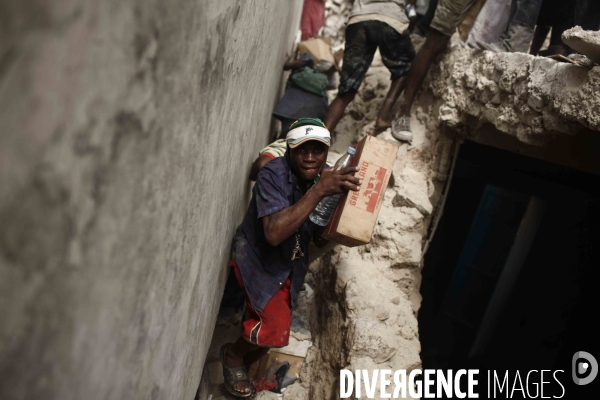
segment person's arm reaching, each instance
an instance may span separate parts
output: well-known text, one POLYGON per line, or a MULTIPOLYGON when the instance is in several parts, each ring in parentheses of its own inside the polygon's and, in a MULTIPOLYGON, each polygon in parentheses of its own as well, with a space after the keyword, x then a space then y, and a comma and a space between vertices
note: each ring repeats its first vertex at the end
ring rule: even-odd
POLYGON ((347 190, 359 191, 360 180, 352 175, 358 171, 358 167, 347 167, 340 170, 334 171, 326 170, 322 172, 319 182, 312 187, 297 203, 280 211, 273 214, 262 217, 263 226, 266 240, 272 246, 277 246, 297 231, 317 205, 324 197, 342 193, 347 190))

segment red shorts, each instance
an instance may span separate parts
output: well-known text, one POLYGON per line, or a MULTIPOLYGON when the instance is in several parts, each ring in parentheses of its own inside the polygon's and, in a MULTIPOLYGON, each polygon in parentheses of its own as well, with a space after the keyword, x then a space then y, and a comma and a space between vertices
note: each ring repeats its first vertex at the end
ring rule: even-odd
MULTIPOLYGON (((283 347, 288 345, 292 320, 290 290, 291 283, 289 277, 282 287, 267 304, 262 312, 255 310, 246 293, 246 307, 249 318, 243 322, 243 338, 247 341, 256 345, 264 347, 283 347)), ((243 281, 235 260, 231 260, 231 264, 239 285, 244 289, 243 281)))

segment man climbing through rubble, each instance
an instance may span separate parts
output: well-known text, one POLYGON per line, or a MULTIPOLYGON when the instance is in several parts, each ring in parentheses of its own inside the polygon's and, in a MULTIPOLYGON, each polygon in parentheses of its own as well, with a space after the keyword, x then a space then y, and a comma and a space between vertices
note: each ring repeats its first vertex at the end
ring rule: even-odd
POLYGON ((239 284, 245 290, 248 319, 243 324, 243 335, 233 344, 226 344, 221 349, 220 355, 227 390, 237 397, 249 397, 253 395, 254 389, 248 376, 248 368, 262 357, 270 348, 287 346, 289 338, 291 323, 291 308, 297 298, 308 268, 308 245, 311 239, 319 241, 318 226, 309 221, 308 216, 324 197, 350 190, 358 191, 360 183, 353 175, 359 168, 349 167, 336 171, 324 170, 331 135, 320 120, 306 118, 293 124, 286 138, 287 150, 284 156, 273 159, 261 169, 254 187, 251 201, 244 219, 235 234, 232 247, 233 253, 231 264, 239 284))
POLYGON ((411 66, 407 76, 407 83, 403 94, 402 104, 399 110, 399 116, 392 124, 392 134, 396 139, 401 140, 412 141, 413 135, 410 126, 410 113, 413 101, 431 65, 437 56, 446 49, 451 37, 463 19, 470 8, 476 0, 439 0, 427 39, 417 54, 411 66))
POLYGON ((345 48, 339 88, 337 96, 330 105, 324 122, 332 132, 343 115, 345 109, 354 98, 373 60, 376 51, 379 46, 383 63, 391 73, 392 83, 380 109, 376 122, 376 130, 382 130, 390 126, 391 122, 390 110, 406 84, 406 78, 415 54, 408 30, 409 20, 405 13, 405 4, 413 0, 355 0, 348 22, 345 35, 345 48))

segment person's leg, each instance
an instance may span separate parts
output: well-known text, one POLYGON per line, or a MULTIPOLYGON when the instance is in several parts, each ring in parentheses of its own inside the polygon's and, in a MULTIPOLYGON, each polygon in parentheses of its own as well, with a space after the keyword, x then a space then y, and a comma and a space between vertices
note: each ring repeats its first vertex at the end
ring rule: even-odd
MULTIPOLYGON (((252 377, 248 373, 248 366, 256 361, 255 356, 263 354, 270 349, 268 348, 288 344, 276 341, 271 341, 271 338, 264 338, 259 335, 262 326, 263 320, 270 320, 272 315, 278 308, 278 303, 282 301, 285 302, 283 309, 284 317, 282 318, 284 325, 284 329, 289 330, 286 319, 290 320, 291 326, 291 309, 289 305, 289 286, 286 281, 286 287, 279 291, 267 305, 262 312, 255 310, 246 292, 246 306, 247 318, 243 323, 243 331, 242 336, 238 338, 236 342, 228 344, 222 349, 222 363, 224 368, 238 368, 244 366, 245 379, 231 384, 231 389, 241 395, 250 393, 253 389, 252 384, 252 377), (287 319, 286 314, 290 314, 287 319)), ((245 291, 244 285, 241 273, 235 260, 231 260, 232 271, 241 289, 245 291)), ((268 323, 266 327, 265 331, 273 331, 273 323, 268 323)), ((233 375, 238 379, 242 377, 233 375)), ((227 376, 224 371, 224 377, 227 378, 227 376)), ((275 329, 279 328, 275 325, 275 329)), ((237 393, 230 392, 235 395, 237 393)))
POLYGON ((235 390, 241 393, 248 393, 251 388, 250 384, 256 377, 260 359, 271 349, 267 347, 261 347, 246 341, 241 336, 234 344, 226 347, 225 352, 225 365, 229 367, 237 367, 245 365, 247 371, 248 381, 238 382, 232 385, 235 390))
POLYGON ((328 130, 333 133, 346 108, 355 97, 357 92, 353 90, 337 96, 336 97, 329 106, 326 116, 324 120, 324 123, 328 130))
POLYGON ((392 117, 390 111, 406 85, 407 80, 406 76, 415 57, 415 52, 409 32, 400 33, 387 24, 380 22, 378 26, 374 24, 372 28, 374 32, 369 32, 370 36, 376 37, 383 63, 390 72, 392 81, 390 88, 382 104, 375 125, 377 131, 391 126, 392 117))
POLYGON ((345 35, 346 41, 338 95, 329 106, 324 122, 330 132, 333 133, 347 106, 354 98, 372 61, 378 44, 371 42, 368 36, 366 27, 373 21, 364 21, 347 26, 345 35))
MULTIPOLYGON (((231 384, 232 390, 242 394, 249 393, 253 390, 251 382, 254 377, 247 372, 252 368, 269 349, 275 347, 282 347, 288 345, 291 325, 291 309, 290 280, 289 277, 279 291, 271 298, 262 311, 255 310, 248 296, 246 300, 246 308, 249 318, 243 322, 243 331, 242 336, 236 342, 225 347, 223 357, 223 366, 232 368, 244 366, 247 379, 231 384)), ((238 268, 234 265, 234 272, 242 289, 244 284, 238 268)), ((257 374, 255 369, 252 373, 257 374)))
POLYGON ((574 24, 573 26, 577 25, 581 26, 585 30, 600 30, 600 1, 596 0, 576 0, 574 10, 574 24))
POLYGON ((244 357, 248 354, 256 350, 261 349, 261 347, 247 341, 240 337, 235 343, 226 347, 225 352, 225 364, 230 367, 238 367, 244 365, 244 357))
POLYGON ((404 92, 402 104, 400 106, 397 118, 392 123, 392 136, 397 140, 411 143, 413 139, 413 135, 410 126, 410 113, 413 102, 431 65, 437 56, 445 50, 451 37, 441 33, 433 27, 423 46, 419 51, 412 64, 407 77, 407 83, 404 92))
POLYGON ((244 364, 248 372, 248 376, 251 381, 255 380, 257 374, 260 361, 264 355, 266 355, 270 349, 265 347, 261 347, 257 349, 249 352, 244 356, 244 364))
POLYGON ((406 76, 403 76, 392 81, 390 88, 382 104, 376 120, 375 127, 379 129, 385 129, 391 126, 392 117, 391 110, 393 106, 406 86, 406 76))
POLYGON ((432 29, 423 46, 417 54, 410 68, 407 78, 407 82, 403 96, 403 103, 400 108, 399 112, 400 116, 409 116, 414 99, 429 69, 435 58, 445 50, 451 37, 441 33, 434 29, 432 29))
MULTIPOLYGON (((561 38, 562 34, 565 30, 570 28, 572 22, 572 18, 568 19, 560 18, 556 18, 556 23, 552 27, 549 46, 547 50, 547 55, 562 55, 566 52, 567 46, 563 43, 561 38)), ((570 15, 571 9, 567 8, 562 15, 570 15)))
MULTIPOLYGON (((235 343, 226 347, 224 351, 224 366, 232 368, 244 366, 244 356, 260 348, 260 347, 247 341, 241 337, 235 342, 235 343)), ((231 387, 237 392, 242 394, 249 393, 252 389, 251 378, 247 380, 239 381, 232 384, 231 387)))
POLYGON ((539 52, 549 32, 551 27, 547 26, 537 25, 534 34, 530 49, 529 54, 536 56, 539 52))
POLYGON ((497 52, 529 52, 531 44, 534 38, 534 29, 543 4, 542 0, 513 0, 511 4, 511 9, 509 21, 506 30, 496 42, 488 43, 477 41, 477 45, 482 49, 497 52))
POLYGON ((534 29, 542 6, 542 0, 514 0, 514 3, 516 3, 516 10, 514 15, 510 23, 525 26, 532 30, 534 29))
POLYGON ((403 103, 400 109, 400 116, 408 116, 416 94, 420 87, 431 65, 436 57, 446 49, 451 37, 455 32, 457 27, 460 23, 472 5, 477 0, 439 0, 431 25, 430 33, 425 42, 417 54, 410 68, 407 78, 407 82, 403 97, 403 103))

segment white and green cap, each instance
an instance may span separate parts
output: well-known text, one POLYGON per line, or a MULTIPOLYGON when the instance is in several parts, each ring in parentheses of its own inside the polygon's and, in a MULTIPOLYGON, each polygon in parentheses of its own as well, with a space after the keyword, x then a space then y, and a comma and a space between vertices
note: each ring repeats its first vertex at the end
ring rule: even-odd
POLYGON ((308 140, 316 140, 326 144, 328 146, 330 146, 331 137, 330 133, 321 120, 317 118, 301 118, 290 125, 290 129, 287 134, 286 139, 288 145, 291 149, 297 147, 304 142, 308 140))

